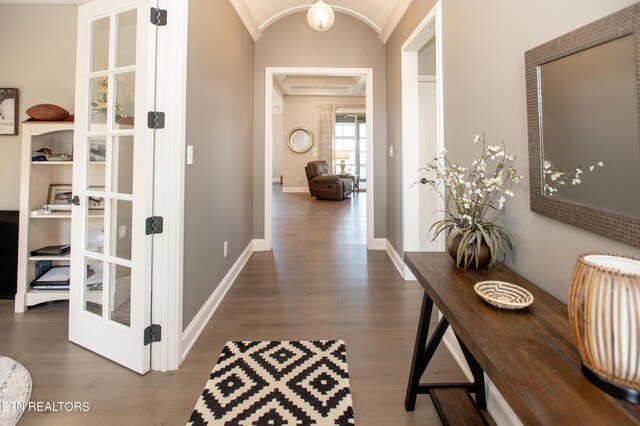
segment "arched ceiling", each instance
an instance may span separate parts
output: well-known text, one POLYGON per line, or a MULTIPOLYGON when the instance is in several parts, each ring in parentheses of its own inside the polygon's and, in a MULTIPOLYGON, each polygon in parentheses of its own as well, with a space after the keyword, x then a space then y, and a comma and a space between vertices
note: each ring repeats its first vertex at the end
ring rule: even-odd
MULTIPOLYGON (((329 5, 336 11, 351 15, 365 22, 378 33, 383 42, 387 41, 406 10, 410 4, 412 0, 328 0, 329 5)), ((257 40, 268 26, 279 19, 291 13, 308 10, 314 0, 229 0, 254 39, 257 40)))

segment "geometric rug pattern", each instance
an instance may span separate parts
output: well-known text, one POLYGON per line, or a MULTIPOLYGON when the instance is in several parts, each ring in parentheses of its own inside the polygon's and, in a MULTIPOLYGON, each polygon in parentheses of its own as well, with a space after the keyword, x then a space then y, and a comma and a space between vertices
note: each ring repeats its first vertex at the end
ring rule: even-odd
POLYGON ((227 342, 196 405, 187 425, 221 425, 230 426, 251 425, 264 426, 299 425, 355 425, 349 381, 345 343, 340 340, 322 340, 318 341, 255 341, 227 342))

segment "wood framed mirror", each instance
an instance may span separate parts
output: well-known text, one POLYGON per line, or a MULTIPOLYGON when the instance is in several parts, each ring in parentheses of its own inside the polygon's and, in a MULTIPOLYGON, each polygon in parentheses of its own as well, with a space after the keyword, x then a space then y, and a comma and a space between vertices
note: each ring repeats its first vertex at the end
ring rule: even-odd
POLYGON ((536 212, 624 242, 636 246, 640 246, 640 197, 637 190, 640 180, 640 2, 530 50, 525 53, 528 120, 531 210, 536 212))
POLYGON ((304 153, 310 150, 313 145, 314 141, 313 135, 309 129, 302 127, 296 127, 289 132, 287 136, 287 144, 290 150, 296 153, 304 153))

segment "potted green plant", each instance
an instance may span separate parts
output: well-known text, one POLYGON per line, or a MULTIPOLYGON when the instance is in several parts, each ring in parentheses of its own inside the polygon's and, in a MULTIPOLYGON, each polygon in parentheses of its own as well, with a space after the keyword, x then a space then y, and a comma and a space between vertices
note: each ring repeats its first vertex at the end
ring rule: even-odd
POLYGON ((446 245, 458 268, 465 269, 469 267, 482 268, 491 268, 496 261, 500 248, 504 253, 513 252, 512 233, 497 222, 504 211, 506 200, 514 196, 512 186, 522 181, 523 176, 517 172, 513 165, 514 157, 507 154, 505 147, 487 145, 484 136, 476 135, 473 142, 482 146, 481 156, 473 161, 470 166, 461 166, 447 159, 447 150, 420 169, 430 174, 431 179, 423 178, 423 182, 431 184, 438 192, 444 201, 446 217, 432 225, 430 229, 434 240, 443 232, 447 234, 446 245))

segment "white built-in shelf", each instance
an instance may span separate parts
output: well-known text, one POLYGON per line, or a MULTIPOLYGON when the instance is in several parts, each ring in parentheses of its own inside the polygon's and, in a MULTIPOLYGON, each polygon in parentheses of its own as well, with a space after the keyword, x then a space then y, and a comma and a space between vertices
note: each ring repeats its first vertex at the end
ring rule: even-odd
MULTIPOLYGON (((35 211, 31 211, 30 217, 36 219, 67 219, 72 217, 71 212, 63 211, 65 212, 52 212, 48 214, 43 214, 40 209, 35 211)), ((104 218, 104 214, 101 210, 99 213, 95 213, 89 212, 88 217, 91 218, 104 218)))
MULTIPOLYGON (((32 161, 32 165, 37 166, 59 165, 73 165, 73 161, 32 161)), ((90 161, 89 164, 92 165, 104 165, 107 163, 104 161, 90 161)))
POLYGON ((31 261, 49 260, 52 261, 70 261, 70 256, 68 255, 66 256, 30 256, 28 260, 31 261))
POLYGON ((73 165, 73 161, 32 161, 32 165, 37 166, 41 166, 48 165, 46 166, 53 165, 73 165))

